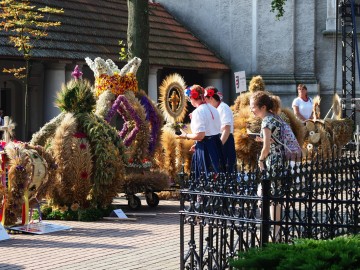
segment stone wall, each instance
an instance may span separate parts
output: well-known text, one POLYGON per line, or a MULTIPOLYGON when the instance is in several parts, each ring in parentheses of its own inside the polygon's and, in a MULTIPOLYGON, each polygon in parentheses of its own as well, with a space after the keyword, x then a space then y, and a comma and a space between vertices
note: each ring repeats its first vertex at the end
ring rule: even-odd
MULTIPOLYGON (((335 48, 336 44, 335 31, 335 0, 318 1, 310 0, 297 1, 293 0, 286 0, 284 17, 279 20, 275 19, 275 13, 270 12, 271 6, 271 0, 251 0, 241 1, 219 0, 186 0, 182 1, 174 0, 155 0, 160 3, 181 23, 191 31, 213 51, 221 57, 231 68, 233 73, 245 69, 248 81, 254 75, 263 75, 268 90, 280 95, 284 106, 290 106, 293 99, 296 95, 296 84, 305 83, 308 87, 310 96, 321 95, 322 99, 322 116, 326 114, 330 107, 334 90, 341 96, 341 33, 338 38, 338 57, 337 64, 335 68, 335 48), (335 81, 334 74, 338 74, 335 81)), ((231 80, 232 86, 231 92, 236 93, 232 76, 231 80)), ((355 84, 359 85, 358 77, 355 84)))

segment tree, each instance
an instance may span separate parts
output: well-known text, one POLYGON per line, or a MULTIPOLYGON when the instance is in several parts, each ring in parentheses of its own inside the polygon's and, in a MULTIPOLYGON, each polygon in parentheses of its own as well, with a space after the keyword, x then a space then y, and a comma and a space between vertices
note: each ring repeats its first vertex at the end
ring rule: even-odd
POLYGON ((137 76, 139 84, 139 88, 147 92, 148 90, 149 61, 149 53, 148 49, 149 37, 149 11, 148 0, 127 0, 128 8, 128 26, 127 35, 128 55, 129 59, 130 59, 136 56, 142 59, 141 65, 137 73, 137 76))
POLYGON ((29 126, 29 100, 28 96, 29 88, 29 76, 31 68, 31 64, 30 60, 34 42, 39 39, 48 35, 47 30, 50 27, 56 27, 61 25, 61 23, 56 21, 49 21, 49 15, 63 13, 62 9, 51 8, 46 6, 42 8, 31 5, 29 1, 9 0, 0 0, 0 25, 3 29, 5 31, 9 33, 9 42, 13 44, 16 47, 23 57, 25 61, 25 67, 8 69, 4 69, 3 72, 10 73, 19 79, 23 79, 25 84, 25 96, 24 121, 25 139, 27 139, 29 126))

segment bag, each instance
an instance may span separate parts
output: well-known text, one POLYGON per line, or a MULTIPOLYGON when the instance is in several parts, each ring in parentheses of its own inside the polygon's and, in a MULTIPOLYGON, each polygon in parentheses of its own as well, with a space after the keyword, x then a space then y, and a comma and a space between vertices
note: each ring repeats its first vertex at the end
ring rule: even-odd
POLYGON ((275 119, 275 120, 281 123, 281 127, 280 132, 281 141, 274 137, 272 137, 276 143, 280 144, 284 146, 284 150, 285 158, 288 160, 297 160, 301 159, 302 153, 301 147, 300 146, 290 126, 283 120, 279 117, 278 116, 273 118, 275 119))

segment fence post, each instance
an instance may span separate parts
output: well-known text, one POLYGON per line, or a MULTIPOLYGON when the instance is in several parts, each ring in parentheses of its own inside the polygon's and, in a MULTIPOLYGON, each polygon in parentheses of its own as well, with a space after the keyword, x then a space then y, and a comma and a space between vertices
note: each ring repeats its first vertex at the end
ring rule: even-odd
MULTIPOLYGON (((185 215, 182 213, 180 213, 180 270, 183 270, 185 266, 184 257, 184 219, 185 215)), ((180 192, 180 211, 183 211, 185 206, 184 200, 184 195, 182 192, 182 191, 185 187, 184 181, 185 181, 184 163, 183 165, 182 163, 182 169, 180 173, 178 174, 179 178, 180 192)))
POLYGON ((262 195, 262 207, 261 214, 262 218, 261 223, 261 234, 260 245, 261 247, 269 241, 270 227, 269 220, 270 222, 270 197, 271 193, 270 189, 271 189, 270 179, 266 177, 266 172, 264 171, 262 172, 261 173, 262 195))

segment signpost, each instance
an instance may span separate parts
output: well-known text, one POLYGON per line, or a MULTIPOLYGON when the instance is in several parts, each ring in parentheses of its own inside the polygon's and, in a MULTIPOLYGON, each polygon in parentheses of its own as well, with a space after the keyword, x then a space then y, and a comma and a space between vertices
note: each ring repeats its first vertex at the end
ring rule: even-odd
POLYGON ((245 91, 247 90, 246 85, 246 76, 245 71, 234 72, 235 83, 236 93, 240 93, 245 91))

